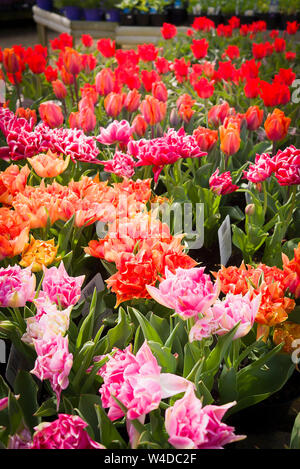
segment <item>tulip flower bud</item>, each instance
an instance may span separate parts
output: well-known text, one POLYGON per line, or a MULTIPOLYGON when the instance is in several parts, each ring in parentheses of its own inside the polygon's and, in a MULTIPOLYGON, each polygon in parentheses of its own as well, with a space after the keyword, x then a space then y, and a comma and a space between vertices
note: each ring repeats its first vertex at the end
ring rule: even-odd
POLYGON ((170 124, 171 126, 175 128, 180 124, 180 118, 176 109, 174 108, 173 108, 170 113, 170 118, 169 116, 170 124))
POLYGON ((134 119, 132 123, 132 129, 133 133, 137 135, 138 137, 142 137, 145 133, 147 128, 147 124, 143 117, 141 115, 137 115, 134 119))
POLYGON ((249 216, 252 216, 255 212, 255 204, 251 203, 253 204, 248 204, 245 209, 245 214, 249 216))
POLYGON ((157 124, 156 127, 156 137, 158 138, 162 137, 164 133, 162 128, 160 124, 157 124))
POLYGON ((67 94, 67 90, 63 82, 59 80, 53 80, 52 83, 53 91, 57 99, 62 100, 63 100, 66 98, 67 94))
POLYGON ((13 74, 18 72, 19 71, 20 65, 18 57, 15 53, 14 49, 12 48, 5 48, 3 52, 3 64, 5 69, 7 73, 11 73, 13 74))

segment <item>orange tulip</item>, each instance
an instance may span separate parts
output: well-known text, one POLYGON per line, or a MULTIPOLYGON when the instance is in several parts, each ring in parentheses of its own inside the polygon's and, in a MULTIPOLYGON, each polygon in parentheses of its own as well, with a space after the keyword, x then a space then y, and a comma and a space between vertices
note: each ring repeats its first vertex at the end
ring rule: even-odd
POLYGON ((72 75, 75 76, 79 74, 83 67, 82 64, 82 59, 81 54, 74 49, 69 47, 66 47, 64 51, 63 57, 63 61, 66 71, 72 75))
POLYGON ((8 208, 0 207, 0 261, 7 257, 11 258, 21 253, 29 239, 29 230, 30 228, 28 223, 23 221, 21 217, 13 210, 9 210, 8 208))
POLYGON ((26 245, 22 253, 22 259, 19 263, 22 267, 26 267, 31 266, 31 271, 34 272, 42 271, 44 266, 51 265, 54 261, 56 257, 58 247, 56 247, 54 243, 54 239, 46 241, 39 240, 35 240, 33 236, 30 237, 30 243, 26 245))
POLYGON ((6 170, 0 173, 0 203, 8 205, 11 205, 13 200, 14 195, 18 193, 22 193, 25 189, 28 176, 30 171, 26 164, 20 171, 18 165, 10 165, 6 170))
POLYGON ((64 117, 61 108, 56 104, 49 101, 50 102, 45 102, 40 105, 39 108, 39 112, 42 119, 45 123, 49 125, 50 128, 60 127, 63 123, 64 121, 64 117))
POLYGON ((53 91, 58 100, 62 100, 66 98, 67 94, 67 90, 64 84, 61 80, 53 80, 52 83, 53 91))
POLYGON ((125 101, 126 97, 126 93, 116 93, 112 92, 108 94, 104 100, 104 106, 107 114, 112 117, 116 118, 119 115, 123 108, 125 101))
POLYGON ((237 125, 228 123, 226 129, 224 125, 219 127, 221 144, 221 150, 225 155, 229 156, 234 154, 239 150, 240 146, 241 139, 240 138, 240 132, 237 125))
POLYGON ((49 177, 52 178, 57 176, 65 171, 68 165, 70 160, 70 155, 67 156, 66 160, 64 160, 62 155, 58 156, 56 153, 52 153, 49 149, 46 154, 39 154, 29 159, 28 160, 37 175, 43 178, 49 177))
POLYGON ((35 125, 37 122, 37 118, 36 111, 28 108, 24 109, 23 107, 16 108, 15 115, 20 118, 25 118, 29 123, 32 119, 33 124, 35 125))
POLYGON ((105 68, 100 71, 96 76, 95 81, 96 91, 102 96, 106 96, 114 90, 115 80, 115 76, 113 71, 109 68, 105 68))
POLYGON ((275 327, 273 337, 274 344, 277 345, 284 343, 283 347, 280 351, 285 353, 290 354, 294 351, 297 345, 293 347, 293 341, 296 339, 300 339, 300 325, 289 321, 287 321, 280 325, 275 327))
POLYGON ((142 137, 145 133, 147 128, 147 124, 145 120, 141 115, 137 115, 133 120, 132 125, 132 129, 134 134, 135 133, 137 136, 142 137))
POLYGON ((291 119, 285 116, 284 112, 276 108, 271 114, 269 114, 265 122, 264 126, 268 139, 272 141, 279 141, 286 137, 291 120, 291 119))
POLYGON ((249 107, 244 116, 247 122, 247 126, 248 130, 252 130, 252 131, 256 130, 261 126, 263 118, 263 110, 260 110, 258 106, 253 106, 249 107))
POLYGON ((218 132, 213 130, 208 129, 204 127, 199 126, 198 128, 194 130, 193 135, 195 138, 198 144, 201 151, 207 151, 207 152, 211 151, 214 147, 218 139, 218 132))
POLYGON ((20 70, 20 65, 19 58, 16 54, 13 48, 7 48, 3 50, 3 64, 5 69, 7 73, 15 74, 16 73, 20 70))
POLYGON ((140 106, 140 110, 146 122, 152 126, 160 122, 165 118, 166 112, 166 103, 159 100, 150 95, 146 95, 145 99, 142 102, 140 106))

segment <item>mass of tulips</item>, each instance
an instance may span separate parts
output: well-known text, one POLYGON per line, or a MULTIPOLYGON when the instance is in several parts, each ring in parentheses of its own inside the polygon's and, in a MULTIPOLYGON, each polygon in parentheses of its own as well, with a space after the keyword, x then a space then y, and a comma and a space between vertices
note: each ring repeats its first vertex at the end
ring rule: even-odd
MULTIPOLYGON (((10 449, 214 449, 247 447, 247 426, 239 427, 239 416, 276 394, 297 374, 300 327, 300 206, 299 61, 295 36, 300 24, 288 23, 285 31, 267 30, 264 20, 242 25, 236 16, 218 27, 207 17, 197 17, 186 33, 165 22, 159 44, 141 44, 133 49, 121 49, 110 38, 96 40, 85 33, 76 45, 71 35, 63 33, 47 46, 0 48, 0 110, 0 339, 20 365, 13 375, 8 368, 0 380, 0 447, 10 449)), ((299 432, 295 426, 290 447, 300 448, 299 432)))

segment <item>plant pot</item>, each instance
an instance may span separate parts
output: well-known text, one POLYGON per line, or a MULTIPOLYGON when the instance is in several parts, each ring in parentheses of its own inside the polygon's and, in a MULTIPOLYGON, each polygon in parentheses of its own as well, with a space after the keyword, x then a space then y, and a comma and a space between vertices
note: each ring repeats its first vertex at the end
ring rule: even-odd
POLYGON ((212 21, 213 21, 216 27, 220 24, 222 24, 223 20, 223 17, 220 15, 207 15, 206 17, 212 21))
POLYGON ((278 13, 259 13, 259 19, 266 22, 268 31, 269 30, 277 29, 281 29, 282 28, 282 24, 280 16, 278 13))
POLYGON ((106 21, 113 22, 120 22, 120 11, 116 9, 109 9, 111 10, 106 10, 105 15, 105 17, 106 21))
POLYGON ((256 19, 257 18, 253 15, 239 15, 240 21, 242 26, 244 24, 249 24, 253 23, 256 19))
POLYGON ((150 15, 147 13, 136 13, 135 16, 135 21, 136 25, 141 26, 148 26, 150 21, 150 15))
POLYGON ((84 9, 84 16, 86 21, 99 21, 101 20, 103 15, 103 11, 98 8, 94 8, 92 9, 84 9))
POLYGON ((42 9, 44 10, 51 11, 53 7, 53 0, 37 0, 37 6, 42 9))
POLYGON ((120 25, 125 26, 131 26, 135 24, 135 18, 133 12, 129 11, 130 12, 124 12, 124 11, 120 13, 120 25))
POLYGON ((80 7, 74 6, 67 6, 64 8, 64 12, 67 18, 72 21, 76 21, 81 20, 82 16, 82 10, 80 7))
POLYGON ((150 25, 155 26, 163 26, 163 23, 166 22, 166 15, 163 13, 153 13, 155 14, 150 14, 150 25))
POLYGON ((187 13, 186 9, 180 8, 174 8, 174 9, 170 11, 170 23, 176 25, 174 26, 179 26, 184 24, 187 18, 187 13))

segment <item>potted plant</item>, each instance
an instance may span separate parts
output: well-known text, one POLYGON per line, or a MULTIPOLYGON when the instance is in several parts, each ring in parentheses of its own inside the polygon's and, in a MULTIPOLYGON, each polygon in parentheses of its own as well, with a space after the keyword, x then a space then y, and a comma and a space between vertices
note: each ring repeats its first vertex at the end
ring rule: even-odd
POLYGON ((135 24, 134 9, 136 5, 138 0, 123 0, 117 5, 120 10, 120 24, 124 26, 130 26, 135 24))
POLYGON ((267 23, 267 28, 270 29, 274 29, 279 26, 278 25, 276 15, 277 14, 270 9, 271 5, 271 0, 257 0, 257 4, 256 7, 259 18, 267 23))
POLYGON ((255 0, 243 0, 243 1, 239 3, 239 14, 241 21, 242 24, 249 24, 256 20, 254 15, 255 9, 255 0))
POLYGON ((47 11, 51 11, 53 7, 53 0, 37 0, 37 2, 36 2, 38 7, 47 11))
POLYGON ((118 2, 115 0, 104 0, 102 3, 105 13, 105 17, 106 21, 113 22, 119 22, 120 20, 120 11, 118 6, 118 2))
POLYGON ((188 14, 188 24, 192 24, 196 16, 206 15, 207 11, 207 9, 206 5, 203 5, 201 1, 200 3, 199 0, 188 0, 187 12, 188 14))
POLYGON ((226 21, 237 13, 237 1, 235 0, 226 1, 222 0, 224 1, 221 4, 221 13, 223 18, 223 22, 227 22, 226 21))
POLYGON ((149 25, 150 18, 149 9, 148 3, 147 0, 138 0, 138 1, 135 6, 135 21, 137 25, 141 26, 145 26, 149 25))
POLYGON ((149 0, 150 12, 150 24, 153 26, 162 26, 163 24, 166 20, 166 16, 165 7, 170 4, 170 0, 149 0))
POLYGON ((187 11, 185 6, 185 2, 181 0, 175 0, 173 3, 172 8, 170 8, 170 23, 171 23, 177 26, 184 24, 186 20, 187 16, 187 11))
POLYGON ((283 0, 279 0, 278 4, 279 12, 281 17, 282 23, 282 28, 285 29, 286 27, 287 22, 292 22, 298 20, 299 20, 300 1, 298 0, 291 0, 287 2, 283 0))
POLYGON ((72 21, 79 20, 81 20, 82 15, 82 11, 81 6, 82 2, 79 0, 55 0, 54 5, 55 7, 64 13, 66 17, 72 21))
POLYGON ((103 12, 100 8, 100 4, 99 0, 85 0, 84 5, 84 16, 86 21, 100 21, 102 17, 103 13, 103 12))

